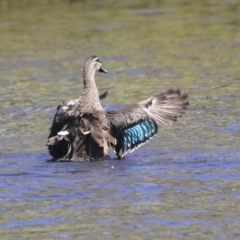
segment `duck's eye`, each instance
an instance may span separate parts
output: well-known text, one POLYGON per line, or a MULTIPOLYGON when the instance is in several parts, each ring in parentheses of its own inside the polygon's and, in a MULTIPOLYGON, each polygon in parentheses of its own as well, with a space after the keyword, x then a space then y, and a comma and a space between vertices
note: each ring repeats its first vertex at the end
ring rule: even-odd
POLYGON ((101 63, 98 57, 97 59, 95 59, 96 62, 101 63))
POLYGON ((101 67, 101 63, 99 62, 96 63, 97 70, 99 70, 101 67))

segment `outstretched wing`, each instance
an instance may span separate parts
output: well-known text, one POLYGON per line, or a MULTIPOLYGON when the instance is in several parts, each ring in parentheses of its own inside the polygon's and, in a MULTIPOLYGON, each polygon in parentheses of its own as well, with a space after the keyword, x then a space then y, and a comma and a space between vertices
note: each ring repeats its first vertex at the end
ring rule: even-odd
POLYGON ((139 103, 119 110, 114 112, 108 112, 108 116, 111 128, 111 135, 117 139, 117 144, 113 147, 118 157, 118 158, 122 158, 129 152, 133 151, 141 145, 145 143, 150 139, 158 133, 158 127, 169 128, 172 126, 172 122, 175 121, 184 114, 185 110, 189 104, 188 98, 187 94, 181 93, 179 89, 170 89, 164 93, 156 95, 146 100, 139 103))

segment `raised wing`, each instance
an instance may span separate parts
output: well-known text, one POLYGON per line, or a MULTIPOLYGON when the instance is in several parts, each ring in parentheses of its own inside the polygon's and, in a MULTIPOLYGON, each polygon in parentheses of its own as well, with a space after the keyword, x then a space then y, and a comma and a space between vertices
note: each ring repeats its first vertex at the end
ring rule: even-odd
POLYGON ((158 127, 169 128, 172 126, 172 122, 175 121, 184 114, 185 110, 189 104, 188 98, 187 94, 181 93, 179 89, 170 89, 164 93, 156 95, 146 100, 139 103, 119 110, 114 112, 108 112, 108 116, 110 124, 112 136, 117 139, 117 144, 113 147, 118 157, 118 158, 122 158, 129 152, 133 151, 140 146, 156 135, 158 131, 158 127))

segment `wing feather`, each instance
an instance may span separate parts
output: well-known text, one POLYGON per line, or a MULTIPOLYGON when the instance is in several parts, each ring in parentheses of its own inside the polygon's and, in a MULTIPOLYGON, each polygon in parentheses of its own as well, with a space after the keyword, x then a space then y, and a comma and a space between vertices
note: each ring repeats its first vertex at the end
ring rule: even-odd
POLYGON ((157 134, 158 130, 158 127, 169 128, 172 126, 172 122, 176 121, 178 117, 180 117, 184 114, 185 110, 189 104, 188 98, 188 94, 181 93, 179 89, 172 89, 172 88, 164 93, 159 94, 149 98, 137 104, 120 109, 114 112, 107 112, 108 118, 110 123, 111 131, 111 135, 117 139, 117 144, 113 147, 118 157, 118 158, 122 158, 128 152, 134 151, 134 150, 157 134))

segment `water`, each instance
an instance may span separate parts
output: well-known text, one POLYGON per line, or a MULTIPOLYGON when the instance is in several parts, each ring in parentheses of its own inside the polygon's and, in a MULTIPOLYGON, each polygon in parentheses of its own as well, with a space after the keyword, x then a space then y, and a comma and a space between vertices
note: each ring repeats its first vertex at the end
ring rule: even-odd
POLYGON ((11 1, 4 0, 0 5, 0 97, 1 101, 0 112, 0 163, 0 233, 1 239, 114 239, 239 239, 240 190, 239 186, 240 170, 239 158, 240 102, 239 66, 240 62, 240 4, 236 1, 157 1, 122 1, 118 3, 111 1, 43 1, 38 3, 11 1), (158 136, 144 146, 120 161, 116 160, 112 152, 105 161, 89 162, 59 163, 48 162, 49 158, 45 145, 48 132, 57 105, 66 100, 78 97, 82 90, 81 72, 83 63, 87 56, 97 54, 110 74, 97 74, 96 78, 100 92, 109 87, 109 96, 103 101, 103 105, 112 109, 142 100, 154 94, 165 91, 169 86, 176 86, 189 94, 191 105, 184 117, 177 122, 171 130, 161 130, 158 136))

